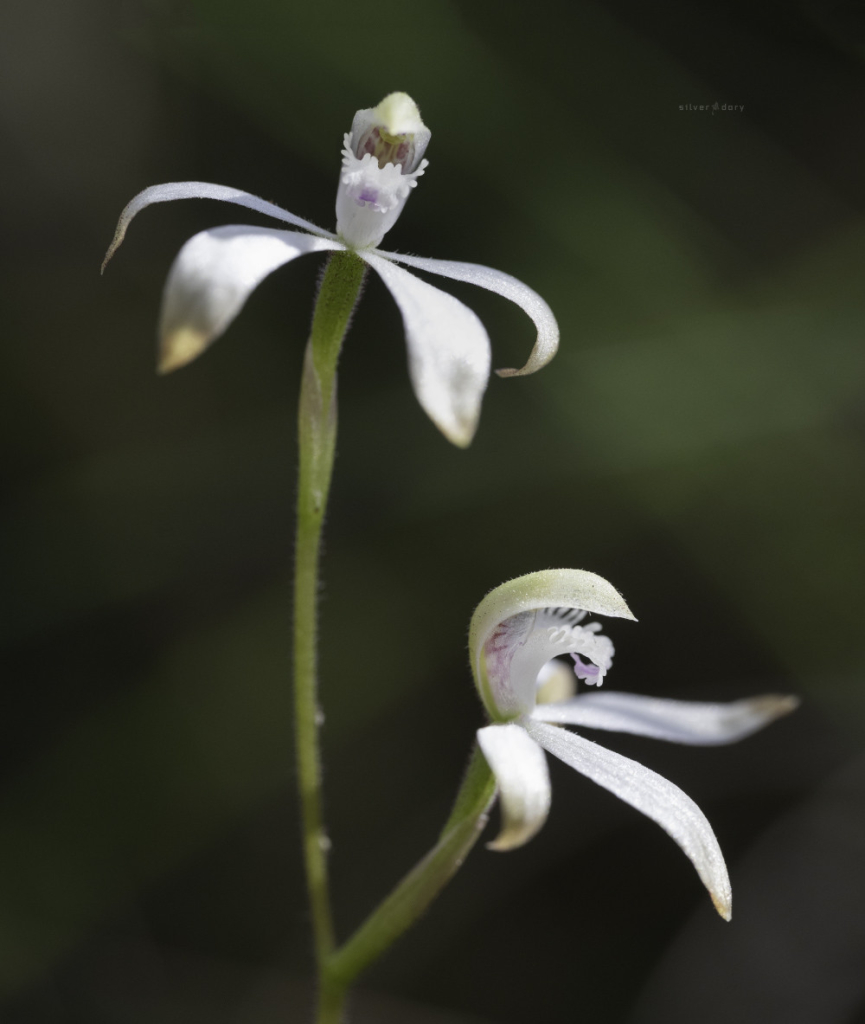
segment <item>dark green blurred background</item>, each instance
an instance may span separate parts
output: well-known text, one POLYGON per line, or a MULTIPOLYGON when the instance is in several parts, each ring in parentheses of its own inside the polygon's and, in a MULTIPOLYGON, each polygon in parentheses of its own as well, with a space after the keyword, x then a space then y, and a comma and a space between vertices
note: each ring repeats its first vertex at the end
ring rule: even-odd
MULTIPOLYGON (((865 318, 865 15, 853 0, 641 4, 639 0, 276 2, 264 0, 4 0, 0 13, 2 628, 4 647, 0 814, 0 1020, 14 1024, 306 1024, 310 962, 294 800, 288 683, 295 398, 319 265, 310 257, 273 275, 207 357, 165 380, 154 375, 154 337, 161 285, 178 246, 197 229, 256 218, 220 203, 192 202, 156 207, 142 215, 104 278, 97 271, 121 207, 147 184, 192 178, 242 187, 330 228, 342 137, 355 113, 396 88, 411 93, 432 130, 429 168, 386 246, 493 265, 519 276, 548 298, 564 331, 557 360, 534 378, 491 382, 477 438, 468 452, 449 447, 425 418, 410 392, 400 317, 380 282, 370 281, 345 350, 341 379, 341 431, 322 600, 327 801, 339 932, 344 936, 435 837, 482 717, 467 668, 466 633, 471 611, 487 589, 516 574, 556 565, 592 569, 618 586, 641 621, 615 624, 612 688, 696 699, 731 699, 767 690, 802 694, 799 713, 736 747, 702 751, 617 735, 598 737, 679 783, 708 813, 730 862, 736 906, 732 925, 719 921, 688 862, 656 825, 556 764, 550 823, 526 849, 504 856, 479 848, 425 921, 365 979, 354 1021, 456 1024, 593 1021, 614 1024, 864 1024, 865 1014, 865 700, 862 629, 865 318)), ((519 365, 533 341, 528 319, 499 298, 441 281, 483 316, 498 366, 519 365)))

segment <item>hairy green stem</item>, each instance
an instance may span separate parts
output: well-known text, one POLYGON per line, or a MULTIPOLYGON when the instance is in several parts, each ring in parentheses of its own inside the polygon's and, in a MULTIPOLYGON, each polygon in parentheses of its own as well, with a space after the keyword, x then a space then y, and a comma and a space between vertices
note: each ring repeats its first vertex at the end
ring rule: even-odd
POLYGON ((344 1019, 344 1013, 346 994, 346 986, 324 974, 320 982, 319 997, 316 1024, 341 1024, 344 1019))
POLYGON ((317 1024, 342 1024, 347 989, 364 970, 418 919, 451 878, 481 833, 496 788, 493 776, 479 749, 475 750, 448 821, 431 851, 409 872, 340 949, 336 948, 330 902, 327 856, 329 841, 324 827, 317 691, 317 608, 320 541, 333 467, 336 432, 336 368, 342 343, 363 280, 365 265, 354 253, 338 252, 331 258, 321 284, 304 362, 299 411, 299 465, 294 603, 294 659, 296 747, 306 873, 319 982, 317 1024))
POLYGON ((294 603, 294 668, 296 751, 306 873, 320 983, 324 964, 335 946, 330 903, 327 862, 328 841, 323 820, 317 689, 317 632, 318 568, 321 533, 332 473, 336 433, 336 368, 340 349, 364 276, 365 264, 351 252, 337 252, 330 260, 321 283, 303 369, 299 407, 299 462, 294 603))
POLYGON ((437 843, 399 883, 349 939, 328 959, 325 974, 328 984, 345 988, 419 918, 458 869, 478 838, 487 820, 487 812, 495 794, 495 780, 482 754, 476 745, 452 812, 441 833, 437 843))

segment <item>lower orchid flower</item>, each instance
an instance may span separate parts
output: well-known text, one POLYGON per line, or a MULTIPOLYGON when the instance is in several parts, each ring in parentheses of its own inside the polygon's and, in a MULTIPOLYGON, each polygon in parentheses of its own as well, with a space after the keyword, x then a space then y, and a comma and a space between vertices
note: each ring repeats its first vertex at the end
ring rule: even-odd
POLYGON ((228 328, 253 290, 273 271, 304 254, 327 251, 352 251, 378 273, 398 305, 405 325, 411 382, 421 406, 447 438, 459 446, 468 446, 476 429, 482 397, 488 383, 491 361, 489 338, 477 315, 461 302, 403 269, 400 264, 490 290, 519 305, 535 323, 538 338, 523 368, 497 370, 499 376, 529 375, 547 364, 556 353, 560 332, 548 304, 533 290, 510 275, 482 265, 404 255, 375 248, 395 222, 428 162, 422 158, 431 137, 414 102, 404 93, 392 93, 376 107, 358 111, 344 140, 343 165, 337 197, 337 234, 327 231, 273 204, 241 190, 202 182, 179 182, 151 186, 134 197, 123 211, 102 269, 120 245, 132 218, 148 205, 177 199, 204 198, 234 203, 302 229, 298 231, 233 224, 204 231, 187 240, 175 260, 165 286, 160 323, 160 372, 170 372, 193 360, 228 328))
POLYGON ((497 850, 511 850, 530 840, 544 824, 551 804, 550 782, 544 751, 552 754, 657 822, 679 845, 693 863, 722 918, 731 919, 731 888, 723 856, 710 824, 695 802, 676 786, 638 763, 560 727, 567 725, 629 733, 693 745, 734 743, 798 707, 797 698, 773 694, 729 703, 701 703, 652 698, 629 693, 585 693, 548 703, 539 703, 538 693, 568 690, 565 664, 555 659, 568 654, 574 662, 570 688, 573 693, 576 678, 599 686, 612 663, 614 647, 597 622, 584 622, 588 614, 635 619, 619 593, 604 579, 581 570, 548 570, 513 579, 489 593, 475 611, 470 628, 470 655, 475 682, 493 724, 478 730, 479 745, 498 783, 502 820, 500 835, 488 846, 497 850))

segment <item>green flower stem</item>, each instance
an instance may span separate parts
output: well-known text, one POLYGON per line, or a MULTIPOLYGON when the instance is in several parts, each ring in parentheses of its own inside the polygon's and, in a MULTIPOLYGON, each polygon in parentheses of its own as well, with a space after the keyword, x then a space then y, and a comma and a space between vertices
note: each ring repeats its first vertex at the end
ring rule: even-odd
POLYGON ((299 407, 299 464, 294 602, 294 667, 296 750, 306 872, 313 927, 316 957, 320 973, 335 944, 330 904, 327 863, 328 842, 323 822, 317 691, 317 616, 319 551, 322 528, 332 472, 337 423, 336 408, 336 368, 341 345, 363 281, 365 264, 351 252, 336 252, 330 260, 321 283, 303 369, 299 407))
POLYGON ((451 814, 434 848, 412 869, 343 946, 336 950, 329 892, 327 857, 328 841, 323 822, 321 766, 317 693, 317 620, 318 568, 321 533, 332 473, 336 433, 336 369, 342 342, 363 281, 365 265, 354 253, 338 252, 331 258, 321 284, 304 363, 299 406, 299 466, 294 619, 295 728, 304 853, 319 983, 318 1024, 341 1024, 346 992, 357 976, 418 919, 457 870, 482 831, 495 790, 494 777, 476 746, 451 814))
MULTIPOLYGON (((458 869, 478 838, 487 820, 487 812, 495 794, 495 781, 485 759, 476 745, 452 812, 441 833, 437 844, 400 882, 343 946, 328 959, 324 973, 325 989, 345 990, 364 970, 419 918, 458 869)), ((322 1016, 318 1024, 339 1024, 340 1016, 322 1016)))
POLYGON ((344 1010, 346 995, 346 987, 333 980, 328 980, 322 976, 320 985, 318 1011, 315 1024, 340 1024, 344 1019, 344 1010))

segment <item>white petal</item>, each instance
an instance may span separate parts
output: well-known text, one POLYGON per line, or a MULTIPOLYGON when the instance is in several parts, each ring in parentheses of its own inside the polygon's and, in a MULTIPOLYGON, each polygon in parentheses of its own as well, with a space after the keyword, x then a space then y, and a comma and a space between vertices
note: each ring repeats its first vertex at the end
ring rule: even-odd
POLYGON ((502 824, 500 833, 496 840, 487 844, 490 849, 502 851, 517 848, 533 837, 547 820, 551 796, 548 769, 543 751, 522 726, 511 724, 489 726, 478 730, 477 736, 481 749, 496 778, 500 793, 502 824))
POLYGON ((469 444, 476 430, 482 397, 487 385, 490 369, 490 350, 488 336, 478 317, 458 300, 423 281, 380 256, 360 250, 359 255, 377 271, 399 306, 405 326, 408 349, 410 377, 418 400, 429 416, 449 440, 463 448, 469 444))
POLYGON ((199 198, 220 200, 233 203, 318 234, 326 238, 335 239, 335 235, 267 201, 239 189, 209 183, 192 181, 168 183, 152 186, 142 191, 129 202, 120 215, 115 234, 102 265, 103 270, 123 240, 129 224, 136 214, 150 204, 180 199, 199 198))
POLYGON ((344 248, 341 243, 309 234, 248 226, 225 226, 196 234, 182 247, 169 273, 164 292, 160 326, 160 372, 167 372, 186 364, 208 347, 228 326, 240 310, 249 295, 267 275, 284 264, 305 253, 344 248))
POLYGON ((409 266, 456 280, 467 282, 494 292, 519 305, 533 321, 538 332, 535 344, 528 360, 521 369, 501 369, 496 371, 498 375, 505 377, 533 373, 545 366, 555 355, 559 345, 559 328, 551 309, 542 297, 516 278, 487 266, 461 262, 411 256, 395 253, 383 253, 389 258, 409 266))
POLYGON ((799 704, 798 698, 781 695, 767 695, 726 703, 704 703, 655 698, 619 692, 599 692, 580 695, 566 701, 541 705, 535 708, 532 717, 539 721, 623 732, 691 745, 719 745, 738 741, 794 710, 799 704))
POLYGON ((693 800, 673 784, 640 764, 556 726, 529 721, 526 727, 530 735, 549 752, 654 820, 677 842, 694 865, 721 916, 729 921, 731 914, 731 890, 727 871, 721 851, 710 824, 693 800))

